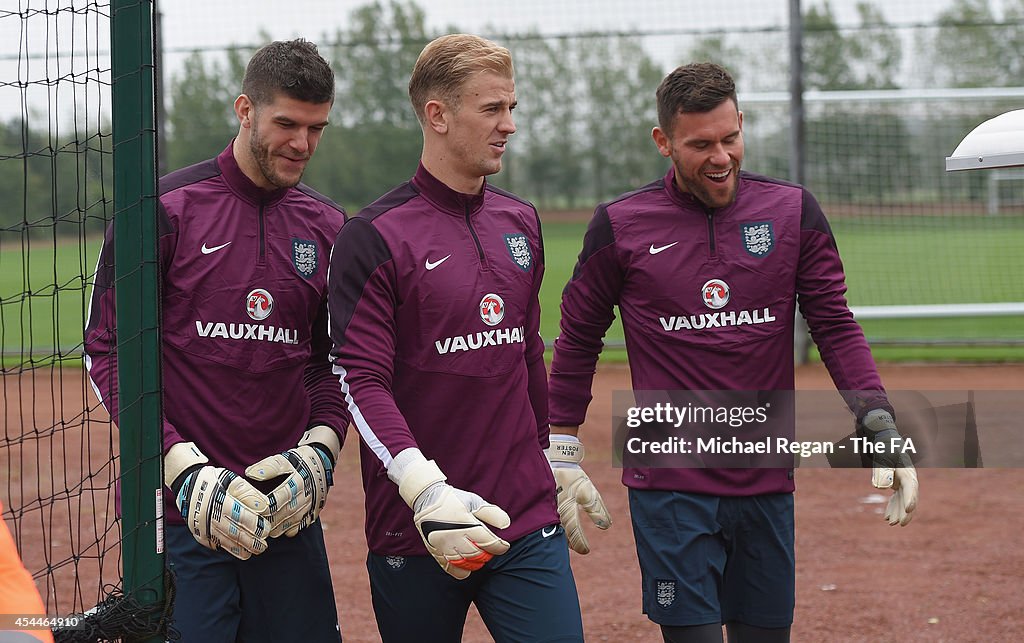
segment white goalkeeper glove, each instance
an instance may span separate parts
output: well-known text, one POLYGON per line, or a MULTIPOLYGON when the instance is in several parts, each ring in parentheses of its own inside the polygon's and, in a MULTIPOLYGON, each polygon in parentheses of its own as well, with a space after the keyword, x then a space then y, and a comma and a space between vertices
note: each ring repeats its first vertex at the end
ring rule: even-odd
POLYGON ((174 492, 176 504, 182 515, 189 530, 199 543, 213 550, 223 549, 237 558, 245 560, 266 550, 269 525, 265 517, 269 510, 269 499, 243 478, 224 468, 208 465, 209 459, 191 442, 174 444, 164 457, 164 482, 174 492))
POLYGON ((558 510, 561 523, 567 534, 569 545, 575 551, 581 554, 590 553, 590 547, 580 522, 580 509, 587 513, 593 523, 600 529, 608 529, 613 522, 600 494, 580 465, 585 455, 584 447, 577 437, 563 434, 551 434, 550 439, 550 447, 545 450, 556 484, 558 510))
POLYGON ((884 517, 889 524, 904 526, 911 521, 918 499, 918 478, 910 457, 902 451, 903 438, 899 435, 892 415, 884 409, 876 409, 867 413, 861 422, 876 446, 876 452, 873 456, 872 481, 873 486, 880 489, 891 488, 894 492, 888 503, 884 517))
POLYGON ((268 494, 270 530, 269 537, 277 537, 283 534, 292 538, 302 529, 316 521, 324 505, 329 488, 333 485, 333 472, 341 447, 338 435, 330 427, 319 425, 307 430, 296 447, 264 459, 248 467, 245 471, 246 476, 254 480, 265 481, 281 476, 288 477, 268 494))
POLYGON ((500 529, 507 528, 511 522, 507 512, 484 500, 477 494, 458 489, 445 483, 446 477, 432 460, 427 461, 417 448, 403 449, 388 468, 389 478, 398 483, 400 496, 414 510, 414 523, 429 552, 445 572, 459 580, 467 578, 471 573, 483 567, 493 556, 504 554, 510 547, 509 543, 494 534, 484 523, 500 529))

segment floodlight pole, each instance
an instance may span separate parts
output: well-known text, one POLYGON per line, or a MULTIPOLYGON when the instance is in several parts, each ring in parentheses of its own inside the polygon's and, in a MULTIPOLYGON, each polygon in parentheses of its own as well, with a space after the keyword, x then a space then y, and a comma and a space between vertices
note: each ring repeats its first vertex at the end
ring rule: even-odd
MULTIPOLYGON (((803 77, 803 58, 802 53, 803 25, 800 0, 789 0, 789 37, 790 71, 789 85, 790 101, 790 127, 789 144, 790 180, 803 185, 805 176, 804 167, 805 144, 804 131, 803 77)), ((794 328, 794 359, 798 365, 808 362, 810 350, 810 338, 806 321, 797 310, 794 328)))
POLYGON ((804 184, 804 156, 805 152, 803 86, 803 60, 802 51, 803 25, 800 0, 789 0, 789 33, 790 75, 789 82, 790 104, 790 135, 789 139, 790 155, 790 180, 799 184, 804 184))
POLYGON ((156 124, 157 176, 163 176, 169 172, 168 164, 166 138, 166 107, 164 99, 165 93, 165 79, 164 74, 162 16, 159 0, 153 0, 154 24, 154 42, 155 90, 156 124))

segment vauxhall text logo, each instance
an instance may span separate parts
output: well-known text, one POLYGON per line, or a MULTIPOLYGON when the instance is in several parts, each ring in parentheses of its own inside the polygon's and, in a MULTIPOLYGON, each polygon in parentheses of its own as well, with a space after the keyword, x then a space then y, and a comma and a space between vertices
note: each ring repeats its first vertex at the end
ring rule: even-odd
MULTIPOLYGON (((251 323, 217 322, 205 322, 197 319, 195 323, 198 335, 205 338, 216 338, 236 340, 251 340, 275 343, 299 344, 297 329, 280 328, 275 326, 251 323)), ((274 310, 274 299, 267 290, 258 288, 249 292, 245 299, 245 309, 249 318, 258 322, 267 319, 274 310)))
MULTIPOLYGON (((436 340, 435 345, 438 354, 442 355, 464 351, 471 351, 483 348, 524 342, 524 326, 515 327, 494 328, 490 330, 436 340)), ((478 312, 482 321, 488 326, 495 326, 502 322, 505 316, 505 305, 503 300, 498 294, 488 293, 481 300, 478 306, 478 312)))
POLYGON ((701 287, 700 297, 706 307, 719 312, 695 314, 691 315, 687 314, 658 318, 663 329, 667 332, 702 330, 735 326, 764 324, 776 321, 776 317, 771 312, 769 307, 750 310, 722 310, 732 301, 732 291, 727 283, 720 279, 710 279, 701 287))

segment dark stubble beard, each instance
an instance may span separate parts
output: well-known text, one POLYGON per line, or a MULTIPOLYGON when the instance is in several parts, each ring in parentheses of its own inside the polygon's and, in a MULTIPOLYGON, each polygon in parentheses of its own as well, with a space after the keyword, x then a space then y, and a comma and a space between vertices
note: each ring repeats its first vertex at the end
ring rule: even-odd
POLYGON ((251 153, 255 161, 260 172, 269 183, 276 188, 288 188, 293 187, 298 184, 301 179, 301 174, 294 180, 284 178, 274 169, 270 152, 269 147, 263 144, 263 140, 258 128, 254 125, 251 132, 249 145, 251 153))
POLYGON ((688 176, 676 165, 676 174, 681 180, 686 190, 707 207, 716 209, 726 207, 735 201, 738 185, 739 163, 733 163, 729 179, 731 183, 731 187, 730 192, 724 202, 714 202, 714 198, 711 193, 700 179, 695 182, 688 176))

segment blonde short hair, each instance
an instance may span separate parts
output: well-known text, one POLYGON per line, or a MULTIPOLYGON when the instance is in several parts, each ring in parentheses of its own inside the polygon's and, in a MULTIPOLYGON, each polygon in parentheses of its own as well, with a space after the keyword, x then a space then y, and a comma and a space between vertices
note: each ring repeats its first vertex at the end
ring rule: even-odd
POLYGON ((459 108, 461 88, 473 74, 486 71, 513 79, 514 73, 511 55, 508 49, 481 37, 465 34, 450 34, 436 39, 426 45, 417 59, 409 83, 409 96, 419 121, 425 125, 425 104, 431 100, 440 100, 455 110, 459 108))

